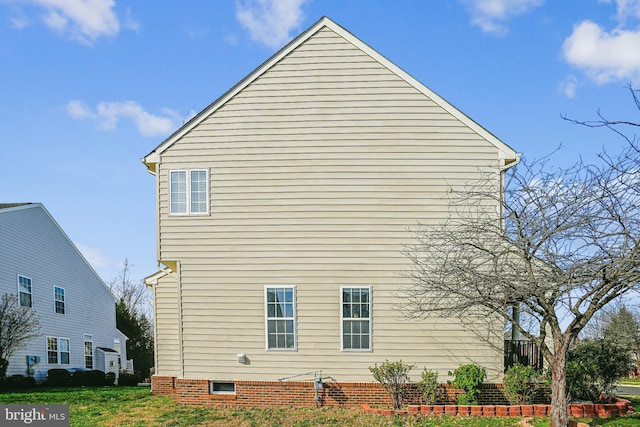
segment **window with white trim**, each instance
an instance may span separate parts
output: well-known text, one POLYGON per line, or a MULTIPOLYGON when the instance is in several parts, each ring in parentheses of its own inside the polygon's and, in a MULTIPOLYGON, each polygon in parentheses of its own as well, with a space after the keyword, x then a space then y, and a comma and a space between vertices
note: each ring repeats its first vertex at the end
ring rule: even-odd
POLYGON ((48 364, 70 364, 70 344, 69 339, 65 338, 47 336, 49 337, 46 337, 47 341, 47 348, 48 364))
POLYGON ((170 214, 184 215, 193 214, 208 214, 208 174, 206 169, 195 169, 193 170, 173 170, 169 172, 169 196, 170 214))
POLYGON ((61 314, 65 314, 65 292, 64 288, 54 286, 54 309, 55 313, 61 314))
POLYGON ((296 350, 295 314, 296 298, 294 285, 284 287, 265 287, 266 321, 266 333, 267 349, 278 350, 296 350))
POLYGON ((18 280, 19 302, 20 306, 32 307, 32 283, 31 279, 23 276, 18 276, 18 280))
POLYGON ((122 365, 122 352, 121 343, 120 339, 116 339, 118 338, 114 339, 114 349, 118 355, 118 368, 121 369, 122 365))
POLYGON ((84 344, 85 366, 85 368, 89 369, 93 369, 93 339, 92 335, 88 334, 83 335, 84 344))
POLYGON ((371 287, 343 287, 341 290, 341 301, 342 311, 341 315, 342 345, 342 350, 371 350, 371 287))

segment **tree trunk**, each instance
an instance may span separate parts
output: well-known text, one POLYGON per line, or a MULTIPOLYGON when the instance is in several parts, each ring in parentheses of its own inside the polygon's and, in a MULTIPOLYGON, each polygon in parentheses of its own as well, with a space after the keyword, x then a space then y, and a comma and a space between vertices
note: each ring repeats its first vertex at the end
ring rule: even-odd
POLYGON ((554 357, 555 361, 552 365, 551 404, 552 406, 550 427, 568 427, 566 376, 566 358, 568 349, 568 345, 556 345, 554 357))

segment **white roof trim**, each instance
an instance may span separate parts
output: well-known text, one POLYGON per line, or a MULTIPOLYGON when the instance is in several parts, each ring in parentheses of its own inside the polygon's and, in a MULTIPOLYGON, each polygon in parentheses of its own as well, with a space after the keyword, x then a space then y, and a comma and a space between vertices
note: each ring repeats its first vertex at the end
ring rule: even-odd
POLYGON ((141 161, 146 164, 158 162, 161 153, 203 121, 219 108, 258 78, 273 66, 320 30, 325 27, 330 29, 358 48, 429 98, 496 147, 500 153, 500 158, 511 160, 516 158, 516 152, 480 125, 386 58, 342 27, 327 17, 323 17, 284 47, 237 84, 166 139, 141 161))

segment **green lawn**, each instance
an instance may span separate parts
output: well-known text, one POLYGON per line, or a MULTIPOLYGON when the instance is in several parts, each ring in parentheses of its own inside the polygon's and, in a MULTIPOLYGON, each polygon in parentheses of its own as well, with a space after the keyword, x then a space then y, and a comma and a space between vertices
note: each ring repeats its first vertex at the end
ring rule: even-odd
MULTIPOLYGON (((66 403, 70 405, 70 426, 77 426, 242 426, 268 427, 283 426, 300 427, 323 426, 336 426, 373 427, 382 426, 439 427, 465 426, 476 427, 506 427, 517 426, 519 419, 443 417, 383 417, 364 413, 357 409, 323 408, 293 408, 259 409, 201 407, 188 407, 176 404, 173 399, 151 395, 148 388, 136 387, 112 387, 88 388, 54 389, 38 388, 31 392, 0 393, 0 403, 5 404, 13 403, 50 404, 66 403)), ((608 427, 628 427, 640 425, 640 414, 631 417, 608 420, 582 420, 608 427)), ((548 419, 535 419, 530 423, 538 427, 548 427, 548 419)), ((632 399, 636 411, 640 412, 640 396, 636 396, 632 399)))

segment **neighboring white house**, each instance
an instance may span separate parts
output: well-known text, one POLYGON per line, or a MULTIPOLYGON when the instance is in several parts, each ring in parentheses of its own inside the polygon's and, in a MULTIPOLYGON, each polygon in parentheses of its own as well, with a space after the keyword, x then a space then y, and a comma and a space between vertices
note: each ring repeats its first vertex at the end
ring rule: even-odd
POLYGON ((41 323, 41 336, 32 340, 10 358, 7 375, 31 375, 38 381, 45 380, 49 368, 76 368, 97 369, 118 373, 117 363, 111 364, 99 359, 105 357, 105 352, 96 351, 101 347, 117 351, 124 366, 126 361, 126 336, 116 329, 115 298, 101 279, 41 203, 18 203, 14 204, 0 204, 0 295, 7 293, 17 295, 20 304, 36 311, 41 323), (31 364, 39 358, 39 362, 28 372, 28 358, 31 364))
POLYGON ((294 394, 285 400, 282 381, 322 377, 341 387, 328 400, 352 404, 367 398, 373 378, 368 366, 394 359, 440 371, 440 381, 461 364, 474 362, 486 367, 495 382, 503 373, 502 320, 496 317, 488 328, 473 332, 457 318, 408 320, 402 311, 402 288, 410 282, 402 273, 411 263, 402 251, 415 237, 410 227, 443 222, 450 214, 448 191, 490 174, 495 178, 496 199, 500 193, 502 173, 517 162, 517 152, 329 18, 322 18, 159 145, 142 160, 156 179, 158 260, 165 268, 145 280, 154 289, 156 374, 152 379, 154 393, 176 394, 179 400, 190 403, 234 399, 245 404, 305 404, 294 394), (266 390, 256 394, 257 381, 266 390))

